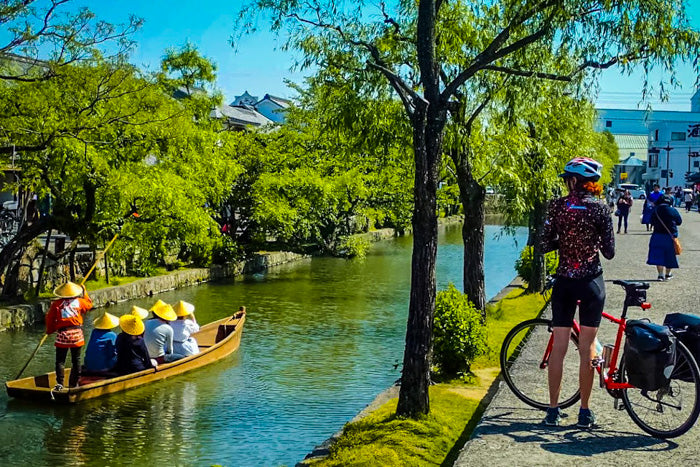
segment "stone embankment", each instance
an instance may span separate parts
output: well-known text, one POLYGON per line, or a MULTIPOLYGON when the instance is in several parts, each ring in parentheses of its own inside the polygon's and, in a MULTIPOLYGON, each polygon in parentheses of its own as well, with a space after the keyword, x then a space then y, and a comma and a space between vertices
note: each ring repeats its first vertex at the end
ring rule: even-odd
MULTIPOLYGON (((216 266, 209 268, 194 268, 175 271, 166 275, 143 278, 127 284, 95 290, 89 293, 95 306, 100 307, 131 299, 150 296, 174 289, 235 276, 242 274, 250 274, 263 272, 272 267, 310 257, 290 252, 266 252, 256 254, 250 259, 241 263, 236 263, 225 266, 216 266)), ((0 331, 14 329, 41 322, 49 306, 49 300, 40 300, 34 304, 21 304, 0 308, 0 331)))
MULTIPOLYGON (((591 431, 576 429, 578 406, 567 409, 561 427, 547 427, 542 424, 543 412, 530 408, 516 398, 505 384, 502 383, 470 439, 460 453, 455 466, 578 466, 622 466, 697 465, 700 442, 700 427, 696 426, 683 436, 670 440, 654 439, 636 426, 625 411, 614 410, 612 399, 603 388, 594 387, 591 405, 597 419, 597 427, 591 431)), ((699 314, 697 308, 700 298, 697 276, 700 266, 700 214, 679 209, 684 220, 679 230, 684 251, 678 258, 680 266, 670 281, 656 282, 656 268, 646 264, 650 234, 639 221, 642 202, 635 201, 627 234, 616 234, 616 255, 612 261, 603 260, 607 296, 605 310, 619 317, 624 299, 624 290, 610 281, 617 279, 631 279, 651 282, 646 298, 654 306, 647 312, 635 307, 629 310, 628 318, 635 319, 646 317, 660 324, 668 313, 679 312, 699 314)), ((601 324, 599 336, 602 343, 613 343, 617 327, 606 321, 601 324)), ((544 316, 551 316, 551 310, 547 309, 544 316)), ((564 370, 576 372, 577 367, 564 370)), ((540 377, 547 379, 544 371, 540 377)))

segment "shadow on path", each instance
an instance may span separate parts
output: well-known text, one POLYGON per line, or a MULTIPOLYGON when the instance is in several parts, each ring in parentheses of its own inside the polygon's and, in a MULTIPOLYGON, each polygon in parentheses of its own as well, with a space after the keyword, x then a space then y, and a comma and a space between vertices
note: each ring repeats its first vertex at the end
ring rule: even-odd
MULTIPOLYGON (((590 430, 581 430, 572 425, 556 427, 547 427, 539 421, 534 421, 525 420, 521 417, 514 417, 512 411, 489 417, 484 417, 474 438, 491 435, 509 436, 516 443, 538 443, 543 450, 558 454, 573 456, 591 457, 598 454, 619 451, 622 455, 631 451, 646 452, 657 452, 670 451, 677 448, 678 444, 668 440, 654 438, 648 435, 607 429, 603 425, 590 430)), ((544 412, 532 411, 537 417, 544 412)))

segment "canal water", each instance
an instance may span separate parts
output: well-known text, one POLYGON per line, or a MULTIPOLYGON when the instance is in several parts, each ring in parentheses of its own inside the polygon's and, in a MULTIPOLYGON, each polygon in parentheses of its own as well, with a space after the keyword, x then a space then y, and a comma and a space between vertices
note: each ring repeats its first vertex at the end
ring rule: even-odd
MULTIPOLYGON (((318 257, 234 281, 190 287, 157 296, 170 303, 182 299, 195 304, 197 318, 202 324, 224 317, 242 305, 248 306, 248 317, 239 351, 223 361, 160 383, 72 406, 38 405, 8 398, 4 390, 0 396, 0 462, 4 465, 190 465, 263 466, 294 465, 318 444, 338 430, 379 393, 398 379, 404 341, 409 290, 411 237, 378 242, 363 261, 318 257)), ((526 231, 520 230, 513 236, 499 236, 497 226, 486 227, 486 269, 487 295, 493 296, 515 276, 513 265, 525 241, 526 231)), ((12 379, 42 336, 42 328, 0 334, 0 381, 12 379)), ((451 282, 461 285, 462 251, 459 225, 441 229, 437 275, 439 289, 451 282)), ((54 347, 47 342, 27 370, 26 375, 52 370, 54 347)), ((118 315, 128 311, 133 304, 149 308, 155 299, 140 299, 110 307, 109 312, 118 315)))

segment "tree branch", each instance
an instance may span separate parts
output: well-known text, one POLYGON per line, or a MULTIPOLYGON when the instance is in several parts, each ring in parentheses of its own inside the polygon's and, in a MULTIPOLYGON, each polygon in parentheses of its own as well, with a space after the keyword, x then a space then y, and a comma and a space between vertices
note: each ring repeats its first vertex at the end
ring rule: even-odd
POLYGON ((446 103, 450 97, 454 95, 458 88, 463 85, 466 81, 479 71, 496 60, 502 58, 539 39, 548 32, 555 14, 556 10, 549 15, 542 26, 535 32, 518 40, 509 46, 503 47, 510 37, 513 30, 546 9, 561 3, 561 0, 545 0, 541 3, 533 6, 527 11, 521 14, 516 14, 510 22, 491 42, 484 50, 475 57, 471 64, 455 78, 452 82, 447 85, 441 96, 441 100, 446 103))

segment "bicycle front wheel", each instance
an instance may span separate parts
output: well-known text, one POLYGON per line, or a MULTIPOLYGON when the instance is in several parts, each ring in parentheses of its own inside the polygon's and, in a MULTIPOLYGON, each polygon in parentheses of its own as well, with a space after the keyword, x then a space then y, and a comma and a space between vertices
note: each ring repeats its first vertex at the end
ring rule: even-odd
MULTIPOLYGON (((552 332, 551 320, 542 319, 531 319, 523 322, 515 326, 507 335, 503 343, 500 354, 500 360, 503 377, 507 385, 520 400, 535 408, 546 410, 549 406, 549 395, 547 367, 541 368, 545 354, 552 332)), ((573 368, 578 369, 579 361, 577 338, 572 333, 568 350, 565 357, 559 407, 564 408, 570 407, 580 399, 578 371, 566 371, 573 368)))
MULTIPOLYGON (((656 391, 647 391, 634 388, 627 389, 622 391, 622 398, 625 408, 632 419, 641 429, 655 437, 664 439, 680 436, 693 427, 700 413, 700 394, 697 386, 700 381, 700 370, 694 358, 685 345, 678 341, 677 348, 676 364, 668 385, 656 391)), ((620 374, 626 378, 624 357, 620 367, 620 374)))

